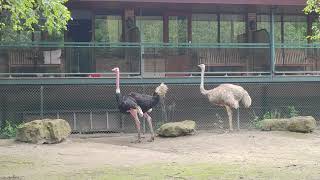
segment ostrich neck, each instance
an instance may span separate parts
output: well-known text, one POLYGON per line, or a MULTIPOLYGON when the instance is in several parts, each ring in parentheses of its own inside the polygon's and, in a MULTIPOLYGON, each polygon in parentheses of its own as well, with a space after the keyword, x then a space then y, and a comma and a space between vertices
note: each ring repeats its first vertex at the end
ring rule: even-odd
POLYGON ((206 95, 208 91, 204 89, 204 73, 205 69, 203 69, 205 68, 201 69, 201 81, 200 88, 200 92, 205 95, 205 93, 206 95))
POLYGON ((116 93, 120 94, 120 72, 118 72, 120 71, 116 72, 116 93))

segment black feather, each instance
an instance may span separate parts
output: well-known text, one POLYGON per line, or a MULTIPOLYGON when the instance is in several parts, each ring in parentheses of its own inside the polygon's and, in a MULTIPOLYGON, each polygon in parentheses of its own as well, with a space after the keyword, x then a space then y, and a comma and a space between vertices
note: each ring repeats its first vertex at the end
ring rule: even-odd
POLYGON ((154 93, 154 95, 152 96, 144 94, 136 93, 137 92, 132 92, 127 96, 134 98, 136 102, 141 108, 144 113, 146 112, 158 104, 160 100, 160 96, 154 93))
POLYGON ((138 105, 135 99, 129 96, 123 96, 119 93, 116 93, 116 97, 118 105, 118 107, 121 113, 127 113, 128 110, 132 109, 136 109, 138 105))

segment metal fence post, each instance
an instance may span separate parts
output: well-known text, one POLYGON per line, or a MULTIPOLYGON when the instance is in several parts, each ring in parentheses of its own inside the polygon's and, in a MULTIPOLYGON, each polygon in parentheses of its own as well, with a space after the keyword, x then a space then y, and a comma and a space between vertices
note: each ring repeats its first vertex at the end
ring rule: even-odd
POLYGON ((274 13, 275 7, 271 7, 270 18, 270 28, 271 34, 270 38, 271 36, 270 43, 270 56, 271 60, 270 67, 271 65, 270 70, 271 76, 272 78, 275 72, 275 40, 274 25, 275 21, 274 23, 274 13))
POLYGON ((44 90, 43 86, 40 86, 40 116, 42 120, 44 116, 44 94, 43 90, 44 90))
MULTIPOLYGON (((147 133, 146 132, 146 119, 143 115, 142 120, 143 118, 143 134, 147 133)), ((141 93, 146 94, 145 87, 143 84, 142 88, 143 86, 143 92, 141 93)))
MULTIPOLYGON (((140 31, 140 44, 139 42, 140 46, 140 73, 141 77, 144 77, 145 68, 144 70, 145 65, 143 56, 144 52, 144 48, 143 44, 144 40, 144 34, 141 32, 143 32, 143 28, 142 21, 139 21, 140 31)), ((142 16, 142 10, 140 7, 139 12, 141 18, 142 16)))
POLYGON ((240 110, 239 109, 241 108, 238 108, 237 111, 237 127, 239 131, 240 129, 240 110))

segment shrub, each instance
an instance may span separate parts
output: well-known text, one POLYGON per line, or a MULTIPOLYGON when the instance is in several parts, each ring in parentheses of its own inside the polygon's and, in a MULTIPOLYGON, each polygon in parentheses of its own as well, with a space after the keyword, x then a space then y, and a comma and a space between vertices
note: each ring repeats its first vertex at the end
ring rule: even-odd
POLYGON ((289 118, 298 116, 299 115, 299 111, 296 110, 294 106, 288 106, 288 114, 289 118))
POLYGON ((10 121, 6 120, 8 121, 5 121, 5 126, 1 129, 0 130, 0 138, 11 138, 16 136, 16 132, 18 125, 14 124, 13 125, 10 121))

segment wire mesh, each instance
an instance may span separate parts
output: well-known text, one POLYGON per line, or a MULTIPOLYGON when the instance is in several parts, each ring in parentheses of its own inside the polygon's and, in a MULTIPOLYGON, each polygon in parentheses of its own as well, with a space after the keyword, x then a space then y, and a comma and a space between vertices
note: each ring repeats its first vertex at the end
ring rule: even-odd
MULTIPOLYGON (((37 119, 46 118, 59 118, 66 119, 75 133, 83 133, 106 132, 112 133, 121 132, 136 132, 134 122, 128 114, 120 114, 118 110, 115 95, 115 87, 112 85, 104 85, 56 85, 34 86, 0 86, 0 125, 4 128, 6 120, 15 125, 37 119)), ((320 99, 319 91, 320 87, 319 83, 311 83, 257 84, 239 84, 248 91, 252 99, 252 104, 250 108, 245 108, 241 105, 239 110, 233 110, 233 128, 248 129, 256 128, 256 123, 265 116, 289 117, 293 115, 313 116, 318 121, 320 117, 318 103, 320 99)), ((196 121, 198 129, 228 129, 229 127, 227 112, 224 107, 214 105, 209 102, 207 97, 202 95, 199 89, 199 85, 181 84, 168 84, 169 90, 164 100, 152 109, 151 115, 155 129, 166 122, 170 122, 186 120, 192 120, 196 121)), ((152 85, 121 85, 121 93, 126 94, 132 92, 137 92, 152 95, 158 84, 152 85)), ((148 133, 148 128, 143 118, 140 118, 143 131, 148 133)), ((219 84, 209 84, 205 88, 210 90, 219 84)))

